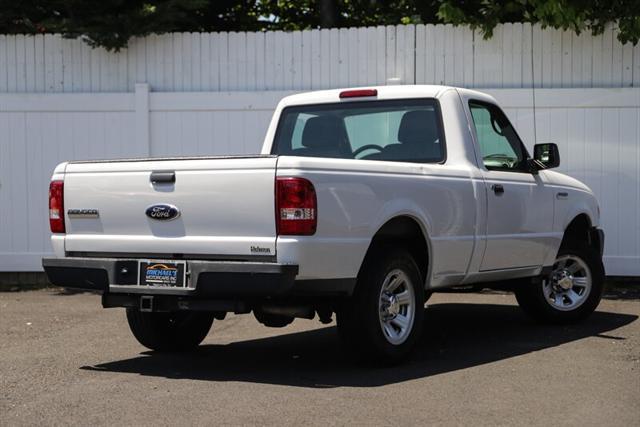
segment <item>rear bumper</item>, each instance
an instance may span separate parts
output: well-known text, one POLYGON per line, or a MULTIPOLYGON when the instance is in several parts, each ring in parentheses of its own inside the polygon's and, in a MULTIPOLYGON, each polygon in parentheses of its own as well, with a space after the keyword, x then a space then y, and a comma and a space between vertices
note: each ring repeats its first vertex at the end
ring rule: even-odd
POLYGON ((187 287, 180 288, 139 286, 137 282, 138 278, 138 259, 65 257, 64 258, 44 258, 42 264, 49 281, 56 286, 75 289, 97 291, 106 294, 127 294, 180 296, 198 298, 221 298, 233 300, 245 300, 257 298, 299 296, 338 296, 351 294, 356 279, 309 280, 297 281, 298 265, 255 262, 210 261, 186 260, 188 273, 187 287))
POLYGON ((269 263, 201 261, 187 261, 189 278, 186 288, 154 288, 137 285, 138 271, 138 259, 86 258, 67 257, 69 258, 43 258, 43 267, 51 283, 62 287, 113 293, 222 297, 266 296, 284 294, 292 288, 298 271, 298 266, 269 263))

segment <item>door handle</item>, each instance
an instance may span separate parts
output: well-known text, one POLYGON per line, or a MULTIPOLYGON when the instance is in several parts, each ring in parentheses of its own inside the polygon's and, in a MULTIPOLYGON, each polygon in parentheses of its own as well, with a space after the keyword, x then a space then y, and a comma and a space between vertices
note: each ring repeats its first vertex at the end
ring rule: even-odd
POLYGON ((556 199, 562 200, 563 199, 568 199, 569 194, 567 193, 569 192, 558 192, 556 195, 556 199))
POLYGON ((503 185, 499 184, 492 184, 491 188, 494 192, 496 195, 500 195, 504 193, 504 189, 503 185))

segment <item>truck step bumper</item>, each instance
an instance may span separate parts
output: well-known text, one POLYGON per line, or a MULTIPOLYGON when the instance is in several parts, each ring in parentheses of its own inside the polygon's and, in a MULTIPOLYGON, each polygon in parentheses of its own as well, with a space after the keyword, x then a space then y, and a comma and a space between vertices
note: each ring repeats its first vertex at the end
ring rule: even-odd
POLYGON ((132 259, 66 257, 68 258, 44 258, 42 264, 50 282, 57 286, 76 289, 97 291, 108 293, 166 295, 177 295, 197 297, 235 298, 275 296, 286 294, 293 288, 299 266, 270 263, 186 260, 190 279, 185 287, 153 287, 137 285, 138 271, 138 259, 132 259))

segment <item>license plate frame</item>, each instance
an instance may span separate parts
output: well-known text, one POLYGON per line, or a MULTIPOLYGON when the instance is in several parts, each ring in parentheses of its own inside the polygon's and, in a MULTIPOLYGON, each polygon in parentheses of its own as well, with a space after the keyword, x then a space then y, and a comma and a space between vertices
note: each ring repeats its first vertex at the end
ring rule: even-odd
POLYGON ((185 261, 164 260, 140 260, 138 263, 139 270, 138 281, 138 285, 156 288, 186 288, 187 264, 185 261))

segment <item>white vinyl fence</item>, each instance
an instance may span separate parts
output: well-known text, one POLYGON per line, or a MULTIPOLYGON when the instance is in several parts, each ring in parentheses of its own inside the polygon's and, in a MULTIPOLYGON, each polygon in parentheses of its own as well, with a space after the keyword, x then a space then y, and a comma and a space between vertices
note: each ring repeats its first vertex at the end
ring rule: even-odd
POLYGON ((447 25, 417 25, 315 30, 287 33, 283 32, 177 33, 131 39, 128 48, 116 54, 92 48, 82 41, 65 39, 57 35, 13 36, 0 35, 0 93, 85 92, 133 92, 135 83, 147 82, 154 91, 171 92, 194 91, 236 91, 307 90, 365 85, 385 84, 388 78, 396 77, 406 84, 437 84, 481 88, 640 87, 640 45, 620 44, 616 38, 617 31, 611 26, 601 36, 593 37, 588 32, 580 35, 526 24, 505 24, 497 27, 491 40, 484 40, 481 35, 466 28, 447 25))
POLYGON ((63 160, 178 155, 258 153, 272 111, 280 97, 307 89, 382 84, 390 77, 400 78, 402 83, 442 83, 481 88, 498 98, 530 149, 536 140, 558 142, 563 160, 560 170, 586 182, 596 192, 601 204, 603 225, 607 233, 605 259, 608 275, 640 275, 640 87, 640 49, 617 43, 613 29, 598 37, 543 30, 526 24, 509 24, 499 27, 496 38, 486 42, 468 29, 425 25, 281 33, 170 34, 133 40, 131 48, 116 54, 86 47, 82 42, 53 36, 0 36, 0 271, 40 271, 40 257, 50 252, 47 213, 47 187, 53 167, 63 160))

